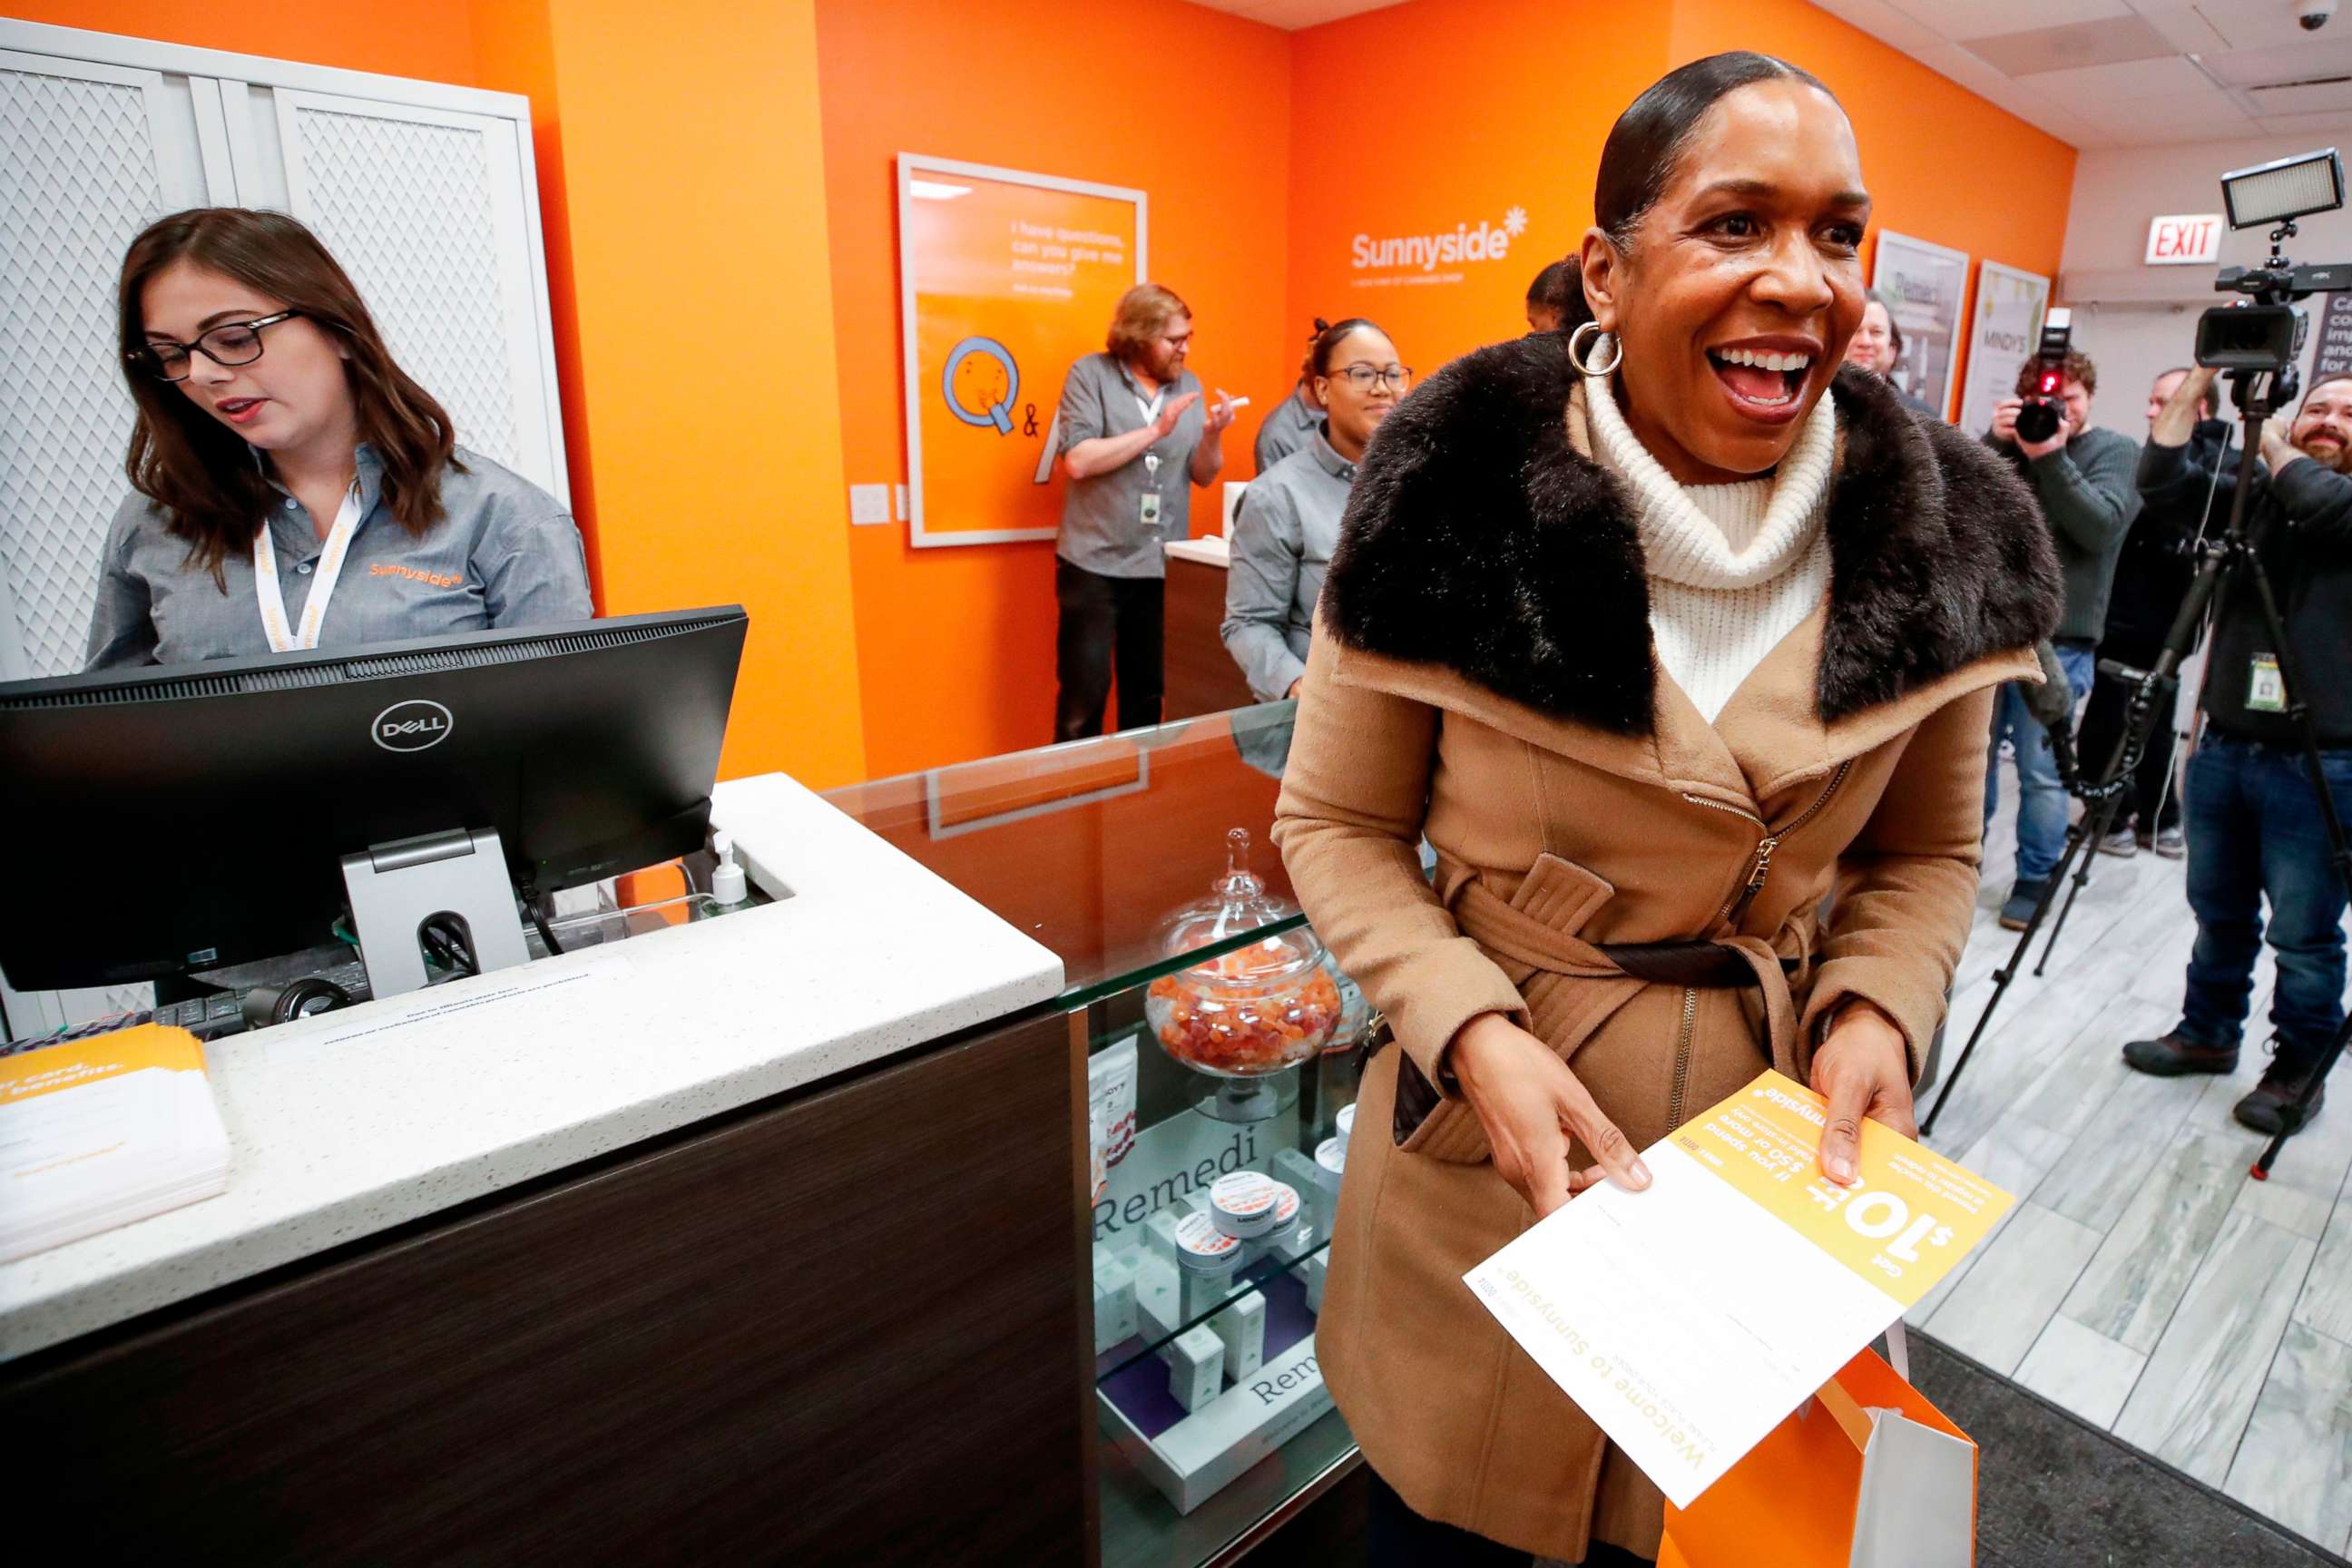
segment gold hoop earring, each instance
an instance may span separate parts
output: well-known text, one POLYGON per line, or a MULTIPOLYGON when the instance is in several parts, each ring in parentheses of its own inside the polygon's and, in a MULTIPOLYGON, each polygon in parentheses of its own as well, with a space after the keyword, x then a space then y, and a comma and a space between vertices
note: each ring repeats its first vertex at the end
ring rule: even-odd
POLYGON ((1578 327, 1571 334, 1567 351, 1572 365, 1581 375, 1604 377, 1613 373, 1622 360, 1622 342, 1607 333, 1596 321, 1588 321, 1578 327), (1597 335, 1596 342, 1604 339, 1613 352, 1606 365, 1588 364, 1583 357, 1587 348, 1585 334, 1589 331, 1597 335))

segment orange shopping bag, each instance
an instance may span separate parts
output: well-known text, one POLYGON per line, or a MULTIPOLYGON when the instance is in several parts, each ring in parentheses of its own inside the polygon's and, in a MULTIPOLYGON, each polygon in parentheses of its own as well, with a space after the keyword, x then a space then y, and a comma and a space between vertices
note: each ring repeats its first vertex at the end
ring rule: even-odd
POLYGON ((1971 1568, 1978 1471, 1976 1444, 1873 1352, 1866 1348, 1685 1510, 1668 1506, 1658 1568, 1971 1568))

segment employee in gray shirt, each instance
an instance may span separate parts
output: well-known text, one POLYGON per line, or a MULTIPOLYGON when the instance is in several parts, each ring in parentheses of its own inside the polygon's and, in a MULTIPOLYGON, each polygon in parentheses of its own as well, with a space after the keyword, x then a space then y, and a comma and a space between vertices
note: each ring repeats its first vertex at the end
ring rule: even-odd
POLYGON ((1310 352, 1313 385, 1328 414, 1304 450, 1290 455, 1254 479, 1244 492, 1234 526, 1222 638, 1258 699, 1271 701, 1292 695, 1304 671, 1314 613, 1360 460, 1376 430, 1409 388, 1412 374, 1385 333, 1369 320, 1352 319, 1325 327, 1310 352))
POLYGON ((1304 449, 1324 417, 1325 410, 1314 391, 1313 354, 1315 342, 1329 325, 1320 317, 1315 318, 1298 382, 1292 394, 1268 413, 1261 424, 1254 444, 1255 467, 1258 474, 1264 474, 1290 454, 1304 449))
POLYGON ((305 226, 281 214, 227 208, 188 211, 158 221, 133 241, 121 275, 122 361, 137 411, 129 462, 134 486, 109 530, 85 666, 174 664, 490 628, 578 622, 593 616, 579 531, 560 502, 496 462, 455 447, 451 420, 436 400, 395 364, 349 277, 305 226))
POLYGON ((1115 663, 1120 730, 1158 723, 1163 689, 1164 543, 1189 536, 1189 486, 1213 486, 1223 468, 1221 437, 1234 416, 1226 395, 1203 405, 1200 383, 1184 365, 1193 331, 1189 309, 1172 290, 1144 283, 1122 296, 1108 331, 1106 353, 1086 355, 1066 377, 1057 417, 1063 468, 1068 479, 1057 542, 1056 741, 1100 734, 1115 663))

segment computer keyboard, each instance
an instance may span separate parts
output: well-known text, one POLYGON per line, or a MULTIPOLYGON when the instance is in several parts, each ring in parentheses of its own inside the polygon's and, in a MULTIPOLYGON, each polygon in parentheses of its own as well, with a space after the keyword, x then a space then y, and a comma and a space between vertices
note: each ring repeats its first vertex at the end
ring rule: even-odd
MULTIPOLYGON (((259 983, 156 1007, 90 1020, 47 1034, 30 1036, 0 1045, 0 1056, 92 1037, 152 1023, 185 1029, 204 1041, 244 1032, 251 1026, 246 1018, 245 1003, 259 983)), ((300 978, 318 978, 338 986, 356 1004, 371 997, 364 963, 354 960, 287 976, 280 984, 300 978)))

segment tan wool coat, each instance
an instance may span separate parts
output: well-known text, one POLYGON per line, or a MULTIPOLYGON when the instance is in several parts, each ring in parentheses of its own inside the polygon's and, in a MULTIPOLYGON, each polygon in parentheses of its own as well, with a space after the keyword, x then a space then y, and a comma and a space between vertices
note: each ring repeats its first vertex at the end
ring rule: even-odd
POLYGON ((1367 455, 1321 603, 1275 833, 1312 924, 1385 1016, 1397 1041, 1367 1069, 1331 1251, 1318 1355, 1367 1459, 1417 1512, 1536 1552, 1579 1561, 1593 1539, 1654 1555, 1663 1521, 1661 1496, 1478 1305, 1459 1277, 1532 1224, 1532 1211, 1495 1171, 1475 1114, 1439 1090, 1441 1054, 1462 1024, 1489 1010, 1509 1014, 1559 1052, 1637 1148, 1771 1067, 1804 1080, 1821 1023, 1846 998, 1865 997, 1898 1021, 1917 1063, 1941 1016, 1975 897, 1990 704, 1999 682, 2040 678, 2031 644, 2056 625, 2060 579, 2046 529, 2022 489, 1975 443, 1903 409, 1882 382, 1849 370, 1836 383, 1841 447, 1828 517, 1833 579, 1825 605, 1769 655, 1709 725, 1652 657, 1640 545, 1620 483, 1590 460, 1580 398, 1556 335, 1494 346, 1447 367, 1392 416, 1367 455), (1748 989, 1693 989, 1630 978, 1594 944, 1699 940, 1731 945, 1759 977, 1748 989), (1420 872, 1415 843, 1424 834, 1439 857, 1433 884, 1420 872))

